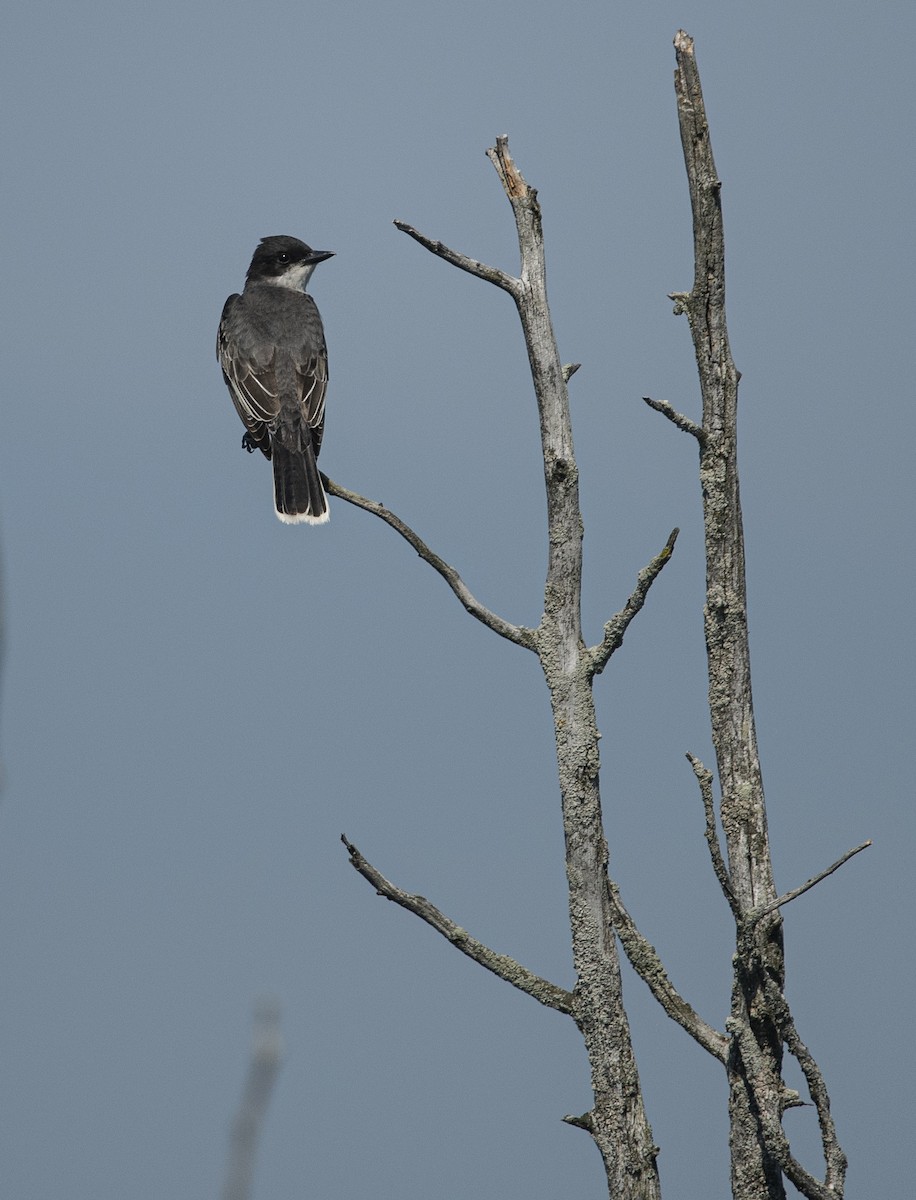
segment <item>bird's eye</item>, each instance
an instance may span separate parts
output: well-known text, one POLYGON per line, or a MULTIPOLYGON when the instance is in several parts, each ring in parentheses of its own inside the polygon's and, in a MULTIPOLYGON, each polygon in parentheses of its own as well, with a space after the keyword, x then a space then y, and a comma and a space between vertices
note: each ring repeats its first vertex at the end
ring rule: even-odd
POLYGON ((288 252, 279 252, 277 255, 277 262, 284 264, 290 262, 290 256, 288 252))

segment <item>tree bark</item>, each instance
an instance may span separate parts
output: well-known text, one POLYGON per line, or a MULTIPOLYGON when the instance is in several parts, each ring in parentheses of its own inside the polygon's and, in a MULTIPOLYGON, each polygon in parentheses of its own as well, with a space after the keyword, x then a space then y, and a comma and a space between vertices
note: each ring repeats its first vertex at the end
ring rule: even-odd
POLYGON ((543 616, 537 631, 536 648, 551 696, 563 821, 573 957, 576 976, 574 1018, 584 1040, 590 1064, 594 1103, 590 1113, 576 1121, 591 1132, 604 1162, 610 1196, 622 1200, 655 1200, 660 1194, 654 1143, 644 1108, 626 1013, 623 1005, 619 960, 607 883, 608 850, 604 834, 599 786, 599 739, 592 693, 593 663, 581 635, 582 525, 566 376, 557 349, 548 306, 541 214, 535 189, 529 187, 509 155, 507 140, 501 137, 488 153, 497 170, 515 214, 521 259, 520 277, 514 295, 524 333, 539 413, 547 502, 549 548, 543 616))
MULTIPOLYGON (((743 533, 737 463, 737 402, 740 375, 731 356, 726 322, 724 244, 720 182, 716 172, 692 40, 681 31, 675 41, 677 60, 675 90, 693 213, 695 272, 692 291, 676 300, 689 319, 699 373, 703 405, 700 475, 703 498, 707 572, 704 617, 709 683, 709 706, 721 793, 721 818, 726 842, 731 889, 740 911, 746 912, 777 899, 771 865, 762 775, 758 756, 751 687, 743 533)), ((782 1169, 764 1145, 754 1096, 749 1092, 738 1041, 733 1040, 728 1062, 732 1187, 735 1200, 784 1200, 782 1169)), ((781 992, 785 975, 780 916, 774 912, 760 925, 759 934, 765 949, 756 968, 746 963, 735 974, 731 1007, 731 1021, 751 1028, 757 1048, 773 1080, 781 1079, 782 1041, 768 1008, 762 971, 767 971, 781 992)))

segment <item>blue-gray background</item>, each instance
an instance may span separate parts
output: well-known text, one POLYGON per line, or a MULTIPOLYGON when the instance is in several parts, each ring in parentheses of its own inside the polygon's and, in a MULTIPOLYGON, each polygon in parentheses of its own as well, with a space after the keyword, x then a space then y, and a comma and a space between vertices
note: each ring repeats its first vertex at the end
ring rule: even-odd
MULTIPOLYGON (((257 997, 281 998, 287 1053, 260 1152, 258 1196, 601 1196, 600 1160, 586 1136, 559 1119, 589 1107, 588 1071, 574 1027, 483 972, 410 916, 377 898, 345 861, 343 831, 394 881, 426 895, 477 936, 561 984, 571 985, 561 837, 547 699, 534 659, 471 621, 438 578, 379 521, 335 501, 329 528, 286 529, 273 518, 268 465, 248 455, 212 352, 217 319, 261 235, 290 232, 338 253, 312 280, 328 333, 332 377, 322 465, 334 479, 389 504, 457 567, 482 601, 518 623, 538 621, 546 551, 536 416, 516 317, 508 297, 439 262, 392 227, 394 217, 509 271, 518 265, 511 212, 484 151, 501 132, 544 205, 553 316, 563 358, 584 363, 571 388, 586 527, 586 634, 593 641, 675 523, 683 529, 676 555, 598 688, 611 864, 632 910, 688 998, 720 1028, 728 1006, 730 927, 707 860, 688 749, 712 762, 704 702, 701 525, 694 444, 640 402, 647 393, 697 415, 697 385, 687 327, 665 296, 691 283, 690 219, 671 81, 677 27, 695 36, 727 212, 731 342, 742 374, 742 483, 748 540, 755 691, 778 887, 789 889, 868 836, 876 845, 787 911, 788 989, 804 1036, 824 1066, 851 1166, 850 1195, 905 1195, 912 1119, 912 785, 913 123, 910 5, 666 3, 161 3, 34 3, 6 13, 2 71, 4 135, 2 544, 7 631, 3 689, 0 1191, 12 1200, 197 1198, 217 1195, 257 997)), ((666 1196, 695 1200, 728 1194, 723 1073, 665 1019, 628 971, 625 984, 666 1196)), ((800 1153, 816 1163, 811 1109, 786 1116, 800 1153)))

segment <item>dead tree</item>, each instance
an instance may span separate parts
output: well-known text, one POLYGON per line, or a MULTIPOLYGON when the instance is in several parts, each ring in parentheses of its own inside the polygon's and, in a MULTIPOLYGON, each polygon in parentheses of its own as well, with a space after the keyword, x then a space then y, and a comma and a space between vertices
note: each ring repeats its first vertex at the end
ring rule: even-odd
POLYGON ((488 153, 514 212, 522 266, 516 277, 457 252, 400 221, 394 224, 437 256, 508 293, 519 312, 539 414, 546 492, 549 549, 543 615, 536 629, 515 625, 478 602, 454 568, 433 552, 412 529, 385 507, 327 480, 328 493, 375 514, 397 531, 444 579, 468 612, 495 633, 537 655, 551 696, 562 810, 575 985, 569 992, 480 943, 421 896, 408 893, 389 881, 344 837, 352 864, 380 894, 421 917, 467 956, 543 1004, 572 1017, 582 1035, 591 1069, 594 1102, 588 1113, 564 1119, 590 1133, 602 1155, 612 1200, 655 1200, 660 1194, 655 1148, 644 1106, 621 989, 618 944, 667 1014, 724 1067, 728 1079, 733 1196, 738 1200, 783 1200, 785 1178, 811 1200, 843 1197, 845 1165, 821 1072, 798 1035, 785 997, 781 909, 865 846, 857 847, 815 878, 781 897, 775 893, 751 698, 743 540, 736 453, 738 372, 731 358, 725 321, 724 243, 720 197, 692 40, 681 31, 675 40, 677 105, 693 210, 695 273, 692 291, 672 295, 677 313, 687 314, 699 371, 704 413, 699 424, 661 400, 645 399, 699 446, 707 561, 705 619, 711 724, 719 777, 719 810, 727 854, 720 847, 711 772, 693 755, 688 755, 701 794, 712 866, 736 923, 736 947, 730 1016, 723 1032, 706 1023, 673 986, 651 944, 637 929, 608 870, 608 852, 599 791, 599 737, 593 699, 593 680, 605 669, 674 549, 677 529, 643 570, 623 607, 605 625, 602 641, 590 646, 583 640, 580 615, 583 531, 567 387, 578 364, 561 364, 547 302, 543 232, 537 195, 511 159, 505 136, 488 153), (820 1124, 825 1166, 823 1181, 796 1162, 782 1128, 782 1113, 802 1100, 782 1080, 782 1061, 785 1050, 800 1063, 820 1124))

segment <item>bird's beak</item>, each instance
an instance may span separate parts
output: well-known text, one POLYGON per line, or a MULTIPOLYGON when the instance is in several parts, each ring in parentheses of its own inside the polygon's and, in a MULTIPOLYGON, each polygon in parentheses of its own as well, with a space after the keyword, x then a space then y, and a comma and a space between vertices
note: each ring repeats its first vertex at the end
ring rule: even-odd
POLYGON ((306 261, 311 264, 316 264, 322 261, 326 260, 335 255, 335 252, 331 251, 323 251, 313 250, 306 261))

